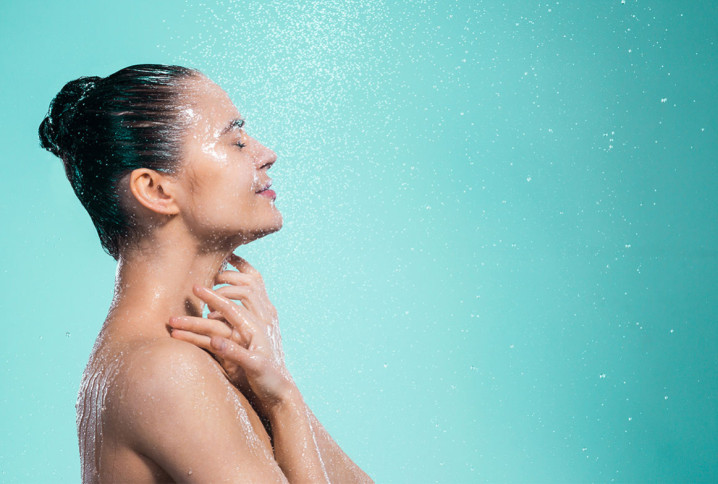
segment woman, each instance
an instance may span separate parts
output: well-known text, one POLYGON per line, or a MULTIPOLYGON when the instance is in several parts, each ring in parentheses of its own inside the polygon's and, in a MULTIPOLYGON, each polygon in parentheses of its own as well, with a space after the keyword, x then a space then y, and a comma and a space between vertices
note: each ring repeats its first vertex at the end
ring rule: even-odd
POLYGON ((136 65, 121 70, 105 78, 83 77, 67 83, 53 101, 39 131, 42 146, 61 158, 75 193, 90 214, 104 248, 119 262, 114 298, 87 365, 76 406, 83 482, 113 481, 134 482, 371 482, 370 478, 343 453, 307 407, 284 364, 276 310, 268 299, 260 273, 233 252, 234 248, 281 229, 282 221, 267 172, 277 155, 244 132, 243 119, 225 92, 200 72, 178 66, 136 65), (226 270, 227 262, 238 270, 226 270), (204 304, 210 312, 203 317, 204 304))

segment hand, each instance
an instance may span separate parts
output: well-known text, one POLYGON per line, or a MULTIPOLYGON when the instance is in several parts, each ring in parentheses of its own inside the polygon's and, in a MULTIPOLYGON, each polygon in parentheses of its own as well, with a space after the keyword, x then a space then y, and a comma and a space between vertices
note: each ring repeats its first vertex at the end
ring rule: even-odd
POLYGON ((230 381, 241 390, 248 385, 255 397, 262 413, 268 412, 271 407, 288 399, 296 387, 285 365, 276 310, 269 300, 260 273, 241 257, 231 254, 228 260, 238 271, 221 271, 215 280, 216 284, 230 284, 215 290, 194 285, 194 294, 207 304, 211 311, 206 318, 187 316, 169 318, 173 337, 192 343, 214 355, 226 372, 230 381), (241 304, 237 304, 232 300, 239 300, 241 304))

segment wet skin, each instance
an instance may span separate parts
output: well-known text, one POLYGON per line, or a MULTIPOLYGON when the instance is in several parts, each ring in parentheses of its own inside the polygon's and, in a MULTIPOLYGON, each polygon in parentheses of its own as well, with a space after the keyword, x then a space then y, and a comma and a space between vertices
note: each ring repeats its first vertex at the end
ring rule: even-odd
POLYGON ((261 275, 246 261, 230 254, 237 247, 282 228, 282 218, 270 195, 257 193, 271 183, 267 173, 277 156, 238 127, 239 113, 224 91, 206 77, 188 80, 185 99, 190 127, 184 140, 181 171, 172 175, 140 169, 122 179, 125 202, 148 229, 142 239, 121 249, 113 304, 99 335, 84 374, 77 405, 78 427, 84 482, 163 482, 168 481, 201 482, 371 482, 367 475, 344 454, 306 406, 283 361, 277 314, 267 295, 261 275), (202 318, 202 304, 213 311, 202 318), (227 270, 227 261, 237 270, 227 270), (213 291, 216 284, 228 284, 213 291))

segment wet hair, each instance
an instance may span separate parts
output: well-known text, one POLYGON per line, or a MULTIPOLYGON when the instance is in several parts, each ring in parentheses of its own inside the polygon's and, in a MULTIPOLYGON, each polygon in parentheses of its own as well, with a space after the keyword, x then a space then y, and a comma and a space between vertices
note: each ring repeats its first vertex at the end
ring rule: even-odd
POLYGON ((202 75, 198 70, 173 65, 141 64, 124 68, 106 77, 81 77, 66 84, 51 102, 47 115, 39 125, 40 146, 62 159, 66 173, 75 193, 93 221, 103 247, 108 254, 118 259, 121 245, 132 238, 138 230, 133 216, 122 207, 118 187, 119 180, 126 174, 138 168, 146 168, 167 173, 176 173, 179 167, 181 138, 187 126, 181 113, 186 104, 181 95, 182 88, 189 77, 202 75))

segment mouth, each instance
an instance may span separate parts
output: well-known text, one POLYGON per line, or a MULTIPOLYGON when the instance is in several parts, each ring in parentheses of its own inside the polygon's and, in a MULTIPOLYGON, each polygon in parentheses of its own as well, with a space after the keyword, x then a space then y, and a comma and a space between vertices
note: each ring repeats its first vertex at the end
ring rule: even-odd
POLYGON ((267 190, 272 186, 272 182, 270 180, 266 185, 256 192, 258 194, 263 192, 267 190))
POLYGON ((255 193, 259 194, 257 195, 261 195, 272 199, 273 201, 277 197, 276 193, 272 190, 270 188, 272 184, 270 181, 265 187, 255 193))

